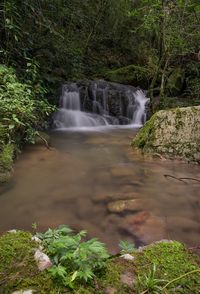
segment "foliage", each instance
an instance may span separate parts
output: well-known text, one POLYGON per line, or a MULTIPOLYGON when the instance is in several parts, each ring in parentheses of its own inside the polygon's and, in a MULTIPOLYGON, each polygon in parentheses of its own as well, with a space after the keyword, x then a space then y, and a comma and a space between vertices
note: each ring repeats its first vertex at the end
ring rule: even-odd
POLYGON ((86 236, 86 232, 82 231, 77 234, 72 234, 72 230, 65 226, 60 226, 59 228, 54 230, 50 229, 44 234, 36 234, 42 241, 45 246, 47 254, 51 257, 54 265, 49 271, 52 276, 62 284, 69 287, 73 288, 76 281, 84 280, 86 282, 91 279, 95 276, 95 272, 105 266, 105 261, 109 256, 103 244, 96 239, 92 239, 83 242, 82 238, 86 236))
MULTIPOLYGON (((13 69, 2 65, 0 65, 0 121, 1 131, 0 138, 4 133, 4 137, 1 143, 13 143, 18 145, 23 137, 24 142, 34 142, 34 138, 39 125, 40 128, 44 127, 46 118, 47 118, 54 108, 48 104, 45 100, 38 99, 42 94, 45 90, 40 86, 36 87, 30 83, 20 83, 13 69)), ((32 74, 35 75, 36 74, 33 70, 32 74)))
POLYGON ((166 280, 164 280, 156 278, 156 266, 154 263, 153 268, 153 269, 148 272, 150 273, 143 275, 145 276, 138 276, 138 287, 143 287, 146 289, 146 293, 150 293, 155 294, 162 293, 162 288, 163 282, 166 282, 166 280))
POLYGON ((119 244, 119 246, 121 250, 121 252, 122 254, 131 253, 135 250, 135 245, 132 243, 128 241, 123 241, 121 240, 119 244))

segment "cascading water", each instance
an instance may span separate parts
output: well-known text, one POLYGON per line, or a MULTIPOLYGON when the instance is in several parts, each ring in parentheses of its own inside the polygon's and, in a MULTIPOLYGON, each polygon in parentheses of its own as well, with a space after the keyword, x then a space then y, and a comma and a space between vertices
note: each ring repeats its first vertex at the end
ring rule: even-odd
POLYGON ((125 124, 123 125, 140 126, 146 121, 146 115, 145 111, 146 107, 147 99, 143 91, 129 86, 122 85, 100 81, 92 82, 88 85, 84 88, 75 83, 68 83, 62 87, 62 94, 60 100, 60 107, 54 117, 54 127, 59 129, 68 128, 94 127, 125 124))
POLYGON ((67 88, 63 87, 63 89, 60 101, 60 107, 54 118, 54 124, 56 128, 78 127, 93 127, 101 125, 108 125, 108 123, 104 117, 99 115, 95 115, 91 113, 81 112, 80 94, 76 85, 73 91, 67 88))

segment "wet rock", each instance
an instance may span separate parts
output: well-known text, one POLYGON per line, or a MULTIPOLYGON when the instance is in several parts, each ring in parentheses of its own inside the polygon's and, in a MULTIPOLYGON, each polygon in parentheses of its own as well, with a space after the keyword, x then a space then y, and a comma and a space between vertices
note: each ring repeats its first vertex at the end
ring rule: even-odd
POLYGON ((149 212, 145 211, 137 213, 136 214, 125 217, 121 225, 121 228, 133 235, 143 242, 143 243, 148 244, 155 241, 163 239, 165 235, 165 224, 162 218, 156 216, 149 212))
POLYGON ((38 266, 38 268, 40 271, 44 271, 46 269, 51 267, 52 266, 52 262, 50 260, 48 256, 41 251, 40 250, 36 250, 35 254, 34 255, 34 259, 35 259, 38 266))
POLYGON ((129 200, 122 200, 111 202, 109 203, 107 207, 109 211, 109 212, 116 213, 122 213, 126 211, 138 211, 143 209, 144 205, 144 201, 143 201, 140 199, 133 199, 129 200))

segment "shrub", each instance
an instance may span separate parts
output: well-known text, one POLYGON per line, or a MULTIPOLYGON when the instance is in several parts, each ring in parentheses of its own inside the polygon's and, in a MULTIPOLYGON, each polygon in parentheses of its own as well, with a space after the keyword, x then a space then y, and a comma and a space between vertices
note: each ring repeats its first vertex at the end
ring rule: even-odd
POLYGON ((54 230, 50 229, 44 234, 36 234, 42 241, 46 249, 47 254, 49 255, 53 263, 53 267, 49 271, 53 277, 63 285, 73 288, 75 281, 87 281, 91 279, 95 276, 95 272, 105 266, 105 261, 109 256, 105 247, 103 243, 94 238, 87 241, 82 241, 82 238, 86 236, 86 231, 82 231, 77 234, 73 234, 72 230, 66 226, 60 226, 59 228, 54 230))

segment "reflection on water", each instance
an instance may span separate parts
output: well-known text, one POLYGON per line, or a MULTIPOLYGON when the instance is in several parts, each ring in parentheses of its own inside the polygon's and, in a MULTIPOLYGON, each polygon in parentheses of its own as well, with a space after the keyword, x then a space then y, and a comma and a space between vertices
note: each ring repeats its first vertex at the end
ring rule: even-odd
POLYGON ((49 151, 44 146, 31 146, 26 148, 15 165, 15 173, 11 182, 0 191, 0 232, 14 228, 23 229, 30 229, 32 223, 37 222, 38 229, 42 230, 62 224, 67 224, 77 230, 86 229, 90 237, 95 236, 106 242, 112 252, 117 251, 116 244, 122 239, 133 241, 138 245, 147 243, 164 238, 177 239, 183 241, 192 246, 200 244, 200 182, 189 180, 183 182, 176 179, 183 177, 200 179, 200 167, 177 162, 173 162, 156 159, 144 159, 142 155, 135 151, 130 146, 131 138, 135 135, 135 131, 130 129, 113 129, 103 133, 103 129, 96 133, 90 132, 56 132, 51 134, 53 148, 49 151), (166 174, 174 177, 165 177, 166 174))

